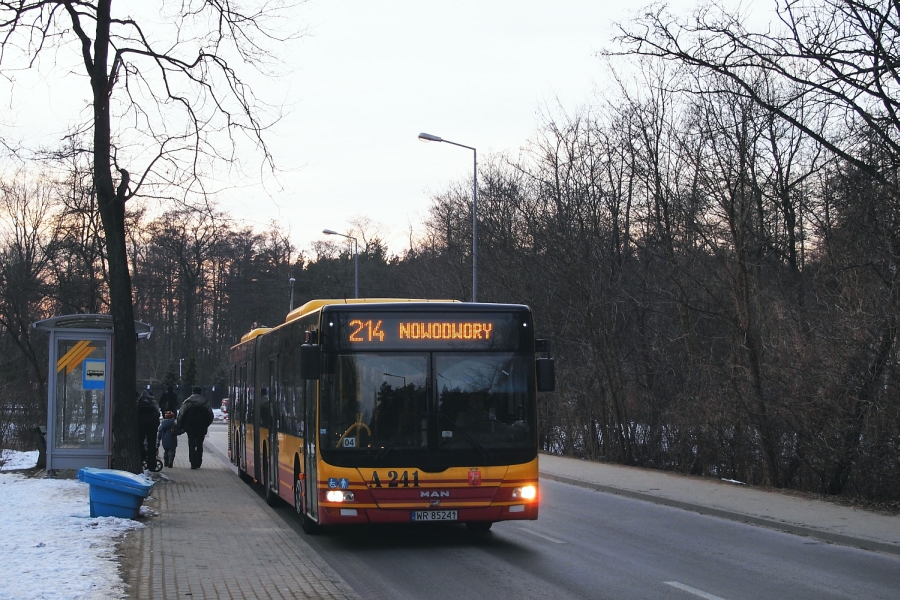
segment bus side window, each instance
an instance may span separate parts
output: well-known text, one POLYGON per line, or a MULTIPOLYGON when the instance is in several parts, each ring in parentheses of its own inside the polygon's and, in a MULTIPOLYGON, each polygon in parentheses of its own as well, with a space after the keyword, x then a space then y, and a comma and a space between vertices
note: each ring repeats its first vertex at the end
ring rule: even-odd
POLYGON ((297 435, 296 426, 296 415, 295 411, 296 401, 295 375, 293 367, 294 353, 293 347, 290 347, 284 358, 284 364, 282 370, 282 388, 281 415, 282 426, 285 431, 293 435, 297 435))
POLYGON ((260 426, 268 428, 270 427, 270 420, 271 418, 269 400, 269 389, 265 387, 260 388, 259 409, 260 426))
POLYGON ((311 344, 305 344, 300 347, 300 378, 307 380, 318 380, 321 370, 321 357, 320 346, 311 344))

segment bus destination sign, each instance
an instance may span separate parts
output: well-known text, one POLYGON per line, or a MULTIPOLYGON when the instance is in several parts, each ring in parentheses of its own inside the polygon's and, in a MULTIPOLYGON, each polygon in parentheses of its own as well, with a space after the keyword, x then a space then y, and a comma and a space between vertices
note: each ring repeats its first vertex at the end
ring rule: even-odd
MULTIPOLYGON (((410 322, 398 321, 397 326, 397 332, 396 339, 401 340, 466 340, 470 341, 489 340, 493 329, 493 322, 451 322, 443 321, 421 322, 410 322)), ((352 319, 349 323, 350 332, 348 339, 349 343, 368 342, 385 342, 385 336, 382 319, 373 320, 352 319)))
POLYGON ((339 346, 349 349, 407 349, 430 347, 452 349, 513 349, 518 345, 517 320, 512 313, 466 314, 454 315, 381 313, 348 313, 343 315, 339 336, 339 346))

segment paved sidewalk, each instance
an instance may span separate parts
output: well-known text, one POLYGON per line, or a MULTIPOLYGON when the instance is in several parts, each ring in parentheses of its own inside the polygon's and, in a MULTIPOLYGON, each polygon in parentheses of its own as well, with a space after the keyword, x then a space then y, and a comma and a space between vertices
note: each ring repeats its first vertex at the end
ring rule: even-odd
POLYGON ((683 509, 723 518, 760 525, 835 543, 900 555, 900 517, 750 487, 708 478, 692 477, 652 470, 585 461, 578 459, 540 454, 540 477, 683 509))
POLYGON ((187 446, 179 448, 174 468, 161 471, 165 478, 155 484, 151 497, 143 505, 160 514, 143 519, 146 528, 128 534, 118 550, 122 560, 122 573, 131 598, 146 599, 293 599, 297 598, 354 599, 359 597, 312 549, 269 508, 258 494, 235 475, 226 460, 206 438, 202 468, 191 471, 187 458, 187 446))

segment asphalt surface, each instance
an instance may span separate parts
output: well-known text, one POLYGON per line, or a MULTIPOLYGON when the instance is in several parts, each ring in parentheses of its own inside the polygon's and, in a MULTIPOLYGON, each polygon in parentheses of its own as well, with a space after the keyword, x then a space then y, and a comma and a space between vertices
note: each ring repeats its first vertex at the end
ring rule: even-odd
POLYGON ((896 600, 900 595, 900 560, 898 556, 829 543, 766 528, 544 479, 541 483, 541 507, 539 520, 499 522, 488 533, 476 534, 457 524, 405 525, 335 528, 314 536, 303 535, 291 507, 270 509, 309 544, 366 600, 457 600, 461 598, 523 599, 696 600, 752 600, 778 598, 797 600, 896 600))
MULTIPOLYGON (((356 580, 349 584, 294 528, 285 526, 284 518, 267 506, 258 491, 240 481, 226 459, 222 424, 214 424, 206 441, 203 468, 191 471, 187 462, 187 448, 179 448, 175 469, 166 469, 145 505, 158 514, 144 519, 146 528, 130 533, 119 549, 123 574, 131 598, 358 598, 357 590, 369 597, 356 580)), ((761 490, 727 482, 544 455, 540 459, 540 475, 550 489, 557 482, 773 529, 820 540, 900 556, 900 518, 822 501, 761 490)), ((517 534, 540 544, 554 544, 542 530, 542 520, 525 524, 517 534)), ((670 590, 676 582, 664 582, 670 590)))
POLYGON ((540 477, 592 489, 718 517, 772 528, 829 542, 900 555, 900 516, 884 514, 821 500, 754 488, 740 484, 700 477, 691 477, 651 470, 592 462, 549 455, 540 455, 540 477))

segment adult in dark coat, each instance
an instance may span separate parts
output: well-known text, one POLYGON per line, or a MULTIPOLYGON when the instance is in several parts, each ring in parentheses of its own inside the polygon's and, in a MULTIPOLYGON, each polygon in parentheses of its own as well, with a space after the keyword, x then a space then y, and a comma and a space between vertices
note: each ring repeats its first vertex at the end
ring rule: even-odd
POLYGON ((214 418, 210 401, 201 395, 202 388, 194 386, 192 395, 183 402, 176 419, 176 426, 188 434, 189 458, 192 469, 199 469, 202 463, 203 441, 214 418))
POLYGON ((138 433, 142 462, 150 468, 156 468, 151 466, 150 460, 155 461, 156 454, 157 432, 160 421, 160 412, 153 396, 149 392, 145 390, 141 394, 137 401, 138 423, 138 433))
POLYGON ((178 399, 173 386, 170 384, 160 398, 159 407, 163 414, 170 411, 176 413, 178 409, 178 399))

